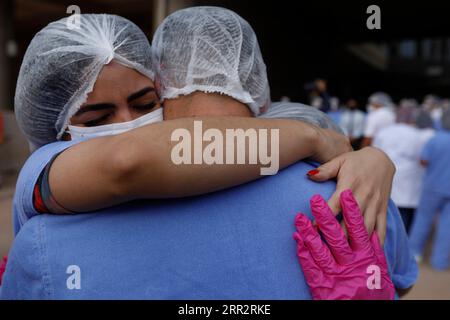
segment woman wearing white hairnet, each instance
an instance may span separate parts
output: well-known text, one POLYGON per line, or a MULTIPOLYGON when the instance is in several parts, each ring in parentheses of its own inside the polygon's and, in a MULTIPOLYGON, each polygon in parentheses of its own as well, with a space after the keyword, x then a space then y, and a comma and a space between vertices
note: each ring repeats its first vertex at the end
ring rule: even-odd
MULTIPOLYGON (((41 212, 63 213, 68 212, 83 212, 115 205, 137 198, 160 198, 193 195, 209 192, 243 183, 260 177, 260 165, 234 166, 207 165, 177 166, 169 158, 172 150, 171 135, 175 129, 184 128, 192 132, 193 118, 160 122, 162 115, 152 80, 153 74, 148 43, 144 35, 134 24, 120 17, 105 15, 82 15, 80 29, 68 30, 64 19, 51 24, 36 35, 25 56, 19 77, 15 103, 19 124, 34 148, 41 147, 30 158, 21 173, 15 199, 16 230, 30 217, 41 212)), ((349 149, 347 141, 339 135, 298 121, 257 119, 237 117, 222 118, 201 118, 204 129, 215 128, 224 132, 226 128, 280 128, 280 166, 284 167, 303 158, 310 157, 322 163, 349 149)), ((338 159, 333 166, 324 167, 321 173, 334 177, 341 165, 338 179, 347 187, 366 192, 353 184, 355 174, 348 170, 351 163, 359 163, 364 155, 355 153, 338 159)), ((259 91, 243 85, 236 91, 243 90, 242 101, 256 114, 270 102, 268 91, 259 91)), ((261 69, 251 70, 246 76, 261 79, 262 87, 268 90, 265 68, 261 58, 261 69)), ((390 163, 379 155, 375 160, 377 168, 382 162, 382 177, 390 176, 390 163)), ((373 170, 371 159, 358 167, 367 174, 373 170)), ((241 58, 234 69, 250 61, 241 58)), ((229 76, 218 74, 203 75, 209 78, 229 76)), ((221 90, 219 84, 216 91, 227 95, 228 91, 221 90)), ((166 85, 163 77, 159 83, 163 89, 166 85)), ((372 210, 374 217, 380 211, 372 210)), ((254 54, 260 56, 259 49, 254 54)))
MULTIPOLYGON (((15 106, 17 119, 34 152, 22 170, 18 183, 14 205, 16 231, 30 217, 41 212, 81 212, 110 206, 137 198, 150 198, 184 196, 204 193, 246 182, 258 178, 260 165, 238 166, 203 165, 189 166, 177 166, 170 159, 172 147, 171 134, 175 129, 185 128, 192 133, 193 119, 182 119, 162 123, 162 112, 152 79, 154 74, 149 43, 140 29, 128 20, 116 15, 81 15, 80 29, 69 28, 65 18, 50 24, 34 37, 24 57, 16 89, 15 106)), ((297 121, 244 119, 235 117, 224 119, 203 119, 203 128, 213 127, 223 131, 227 128, 280 128, 280 166, 286 166, 307 156, 323 162, 349 149, 345 139, 338 134, 297 121)), ((267 98, 269 92, 262 92, 267 98)))

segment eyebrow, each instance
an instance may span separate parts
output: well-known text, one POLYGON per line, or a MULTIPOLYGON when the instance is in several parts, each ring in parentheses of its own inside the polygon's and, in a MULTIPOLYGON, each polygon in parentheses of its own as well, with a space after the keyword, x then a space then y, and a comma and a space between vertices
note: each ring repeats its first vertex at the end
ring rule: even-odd
MULTIPOLYGON (((100 103, 96 104, 86 105, 75 113, 75 116, 79 116, 87 112, 96 111, 107 109, 115 108, 115 105, 112 103, 100 103)), ((130 102, 139 98, 143 96, 149 92, 155 91, 156 90, 152 87, 146 87, 132 94, 127 98, 127 102, 130 102)))
POLYGON ((132 94, 127 98, 127 102, 130 102, 139 98, 143 96, 149 92, 154 91, 155 91, 155 88, 151 87, 146 87, 132 94))
POLYGON ((80 109, 76 112, 75 116, 78 116, 87 112, 102 110, 107 109, 115 108, 115 105, 111 103, 98 103, 100 104, 95 104, 87 105, 80 109))

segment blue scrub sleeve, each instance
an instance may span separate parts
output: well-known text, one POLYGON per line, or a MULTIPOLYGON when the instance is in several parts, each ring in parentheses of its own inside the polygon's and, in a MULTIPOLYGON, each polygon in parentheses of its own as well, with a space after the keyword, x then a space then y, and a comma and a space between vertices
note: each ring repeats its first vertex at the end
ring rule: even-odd
POLYGON ((387 228, 392 230, 388 230, 386 239, 385 244, 389 244, 389 248, 385 246, 385 251, 390 267, 391 275, 394 286, 398 289, 407 289, 413 286, 417 281, 419 273, 419 269, 410 248, 407 234, 399 212, 392 200, 390 200, 388 208, 389 213, 388 215, 387 228))
POLYGON ((19 175, 18 180, 16 185, 16 189, 13 201, 13 213, 14 233, 17 234, 20 229, 25 223, 27 220, 40 213, 38 213, 33 204, 33 196, 34 188, 41 174, 48 163, 52 160, 54 156, 62 152, 73 145, 78 143, 81 141, 60 141, 46 145, 35 151, 28 159, 24 165, 19 175))
POLYGON ((424 147, 421 154, 421 160, 428 161, 429 161, 432 159, 432 155, 434 147, 434 138, 431 138, 430 141, 427 142, 424 147))

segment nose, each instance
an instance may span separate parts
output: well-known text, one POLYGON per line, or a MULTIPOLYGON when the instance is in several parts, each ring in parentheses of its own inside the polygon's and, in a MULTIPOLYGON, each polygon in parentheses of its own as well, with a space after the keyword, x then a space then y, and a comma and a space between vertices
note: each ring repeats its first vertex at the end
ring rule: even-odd
POLYGON ((113 123, 117 123, 126 122, 133 120, 137 117, 136 116, 129 106, 127 105, 129 104, 124 104, 126 105, 121 105, 117 107, 113 121, 113 123))

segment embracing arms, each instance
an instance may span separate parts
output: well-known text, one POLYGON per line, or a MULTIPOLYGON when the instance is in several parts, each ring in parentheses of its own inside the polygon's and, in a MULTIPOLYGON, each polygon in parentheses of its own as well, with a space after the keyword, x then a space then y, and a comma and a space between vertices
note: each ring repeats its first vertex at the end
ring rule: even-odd
MULTIPOLYGON (((135 199, 141 199, 179 197, 195 195, 211 192, 245 183, 261 177, 261 168, 268 166, 258 160, 258 164, 245 164, 210 165, 206 164, 176 165, 171 157, 173 149, 180 141, 172 141, 172 135, 176 129, 185 129, 194 137, 194 121, 202 121, 203 132, 211 128, 219 130, 225 138, 225 129, 267 129, 269 135, 267 139, 269 154, 272 149, 270 136, 271 129, 279 129, 279 167, 283 168, 302 159, 309 158, 323 163, 351 149, 347 139, 343 135, 295 120, 283 120, 230 117, 188 118, 167 121, 142 127, 119 135, 88 140, 75 145, 61 153, 52 164, 49 176, 49 183, 53 195, 60 205, 71 211, 78 212, 90 211, 111 206, 135 199)), ((247 151, 245 163, 249 163, 247 151)), ((247 142, 246 151, 250 148, 247 142)))

